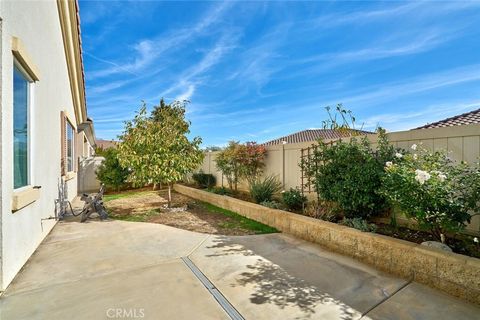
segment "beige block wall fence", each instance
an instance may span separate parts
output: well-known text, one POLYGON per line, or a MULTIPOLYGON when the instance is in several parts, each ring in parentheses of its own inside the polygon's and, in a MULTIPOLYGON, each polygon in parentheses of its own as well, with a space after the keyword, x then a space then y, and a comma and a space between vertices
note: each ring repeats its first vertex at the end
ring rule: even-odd
MULTIPOLYGON (((458 161, 466 161, 470 163, 479 161, 480 153, 480 124, 469 125, 441 128, 423 129, 388 133, 388 139, 394 146, 409 150, 412 144, 421 144, 426 148, 432 150, 445 150, 449 151, 452 158, 458 161)), ((276 175, 284 185, 284 189, 299 187, 301 184, 301 171, 299 165, 301 157, 301 149, 312 146, 312 142, 302 143, 268 146, 265 164, 265 175, 276 175)), ((217 170, 215 160, 216 156, 218 152, 207 152, 201 168, 203 172, 213 174, 216 178, 218 186, 228 186, 226 179, 222 177, 221 172, 217 170)), ((475 216, 467 228, 468 232, 480 233, 480 216, 475 216)), ((374 147, 376 145, 378 136, 373 134, 368 136, 374 147)), ((239 189, 247 189, 247 185, 244 182, 239 184, 239 189)))
POLYGON ((378 269, 404 278, 422 283, 471 302, 480 304, 480 259, 473 258, 453 253, 448 253, 413 243, 381 235, 361 231, 351 228, 285 211, 272 209, 263 206, 226 196, 219 195, 181 185, 175 185, 174 189, 178 192, 199 200, 207 202, 276 228, 283 232, 320 245, 328 249, 357 259, 373 266, 378 269))
POLYGON ((96 172, 99 168, 101 164, 105 159, 104 157, 100 157, 87 157, 79 159, 78 180, 78 194, 85 193, 96 192, 100 189, 101 183, 97 177, 96 172))

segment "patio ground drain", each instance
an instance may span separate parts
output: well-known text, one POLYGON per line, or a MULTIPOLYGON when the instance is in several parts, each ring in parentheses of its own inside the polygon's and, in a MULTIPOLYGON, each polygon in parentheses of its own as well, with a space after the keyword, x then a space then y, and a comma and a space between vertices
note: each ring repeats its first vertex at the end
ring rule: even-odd
POLYGON ((232 320, 244 320, 244 318, 213 284, 201 271, 188 257, 180 257, 183 261, 199 280, 203 284, 232 320))

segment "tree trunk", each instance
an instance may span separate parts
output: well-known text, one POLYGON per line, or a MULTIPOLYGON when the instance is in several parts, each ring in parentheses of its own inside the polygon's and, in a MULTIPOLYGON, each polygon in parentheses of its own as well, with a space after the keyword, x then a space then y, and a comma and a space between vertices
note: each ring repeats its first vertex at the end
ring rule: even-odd
POLYGON ((168 187, 168 208, 171 208, 171 185, 169 182, 168 187))

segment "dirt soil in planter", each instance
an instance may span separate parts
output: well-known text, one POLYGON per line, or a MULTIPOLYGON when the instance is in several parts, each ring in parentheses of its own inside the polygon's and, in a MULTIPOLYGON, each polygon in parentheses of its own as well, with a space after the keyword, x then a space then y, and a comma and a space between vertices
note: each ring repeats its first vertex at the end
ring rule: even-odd
POLYGON ((110 218, 129 221, 157 223, 192 231, 211 234, 230 235, 246 235, 278 232, 275 229, 244 217, 237 214, 188 197, 173 191, 172 192, 172 208, 184 208, 184 211, 175 209, 170 211, 167 207, 168 203, 167 190, 153 191, 139 190, 133 190, 120 193, 105 195, 104 199, 105 205, 109 213, 110 218))
MULTIPOLYGON (((237 199, 249 202, 255 203, 251 197, 249 192, 244 190, 232 190, 227 187, 223 187, 223 188, 226 192, 227 193, 221 195, 224 195, 229 196, 237 199)), ((216 187, 208 189, 199 187, 197 184, 187 183, 181 183, 184 185, 188 187, 193 188, 204 191, 214 193, 212 189, 222 189, 222 187, 216 187)))
MULTIPOLYGON (((389 236, 396 238, 401 239, 420 244, 425 241, 437 241, 431 234, 425 231, 415 230, 404 227, 394 227, 388 224, 383 224, 377 223, 377 228, 376 233, 389 236)), ((480 246, 474 242, 472 236, 464 235, 459 235, 455 238, 447 237, 446 243, 453 251, 453 252, 473 257, 480 258, 480 246)))

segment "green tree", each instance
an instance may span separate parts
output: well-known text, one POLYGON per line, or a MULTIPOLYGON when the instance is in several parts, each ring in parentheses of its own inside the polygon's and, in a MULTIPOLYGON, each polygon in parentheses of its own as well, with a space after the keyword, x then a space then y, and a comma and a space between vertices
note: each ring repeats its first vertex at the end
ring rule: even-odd
POLYGON ((120 165, 118 158, 118 150, 115 148, 109 148, 105 149, 102 149, 102 155, 105 159, 100 166, 96 172, 98 180, 102 182, 108 188, 112 188, 118 191, 126 185, 129 174, 128 169, 120 165))
MULTIPOLYGON (((154 107, 151 113, 151 118, 153 121, 161 123, 161 122, 168 121, 168 119, 175 119, 179 118, 184 119, 185 115, 185 108, 189 101, 187 100, 179 101, 175 101, 170 104, 166 104, 162 97, 158 105, 154 107)), ((187 131, 190 124, 189 122, 184 120, 182 126, 183 127, 187 127, 187 131)))
POLYGON ((195 137, 190 141, 187 136, 190 132, 189 128, 190 122, 185 119, 185 108, 188 101, 175 101, 168 105, 162 99, 159 105, 155 107, 150 116, 148 117, 145 102, 132 120, 126 122, 123 134, 120 136, 119 153, 120 164, 131 169, 129 180, 138 184, 143 183, 166 184, 168 188, 168 202, 171 207, 171 188, 174 183, 182 179, 188 173, 196 169, 203 160, 203 154, 200 149, 201 137, 195 137))
POLYGON ((215 160, 217 169, 221 171, 226 178, 230 189, 234 189, 237 190, 238 183, 240 176, 240 163, 239 159, 241 146, 239 142, 235 141, 230 141, 228 146, 218 153, 215 160))

